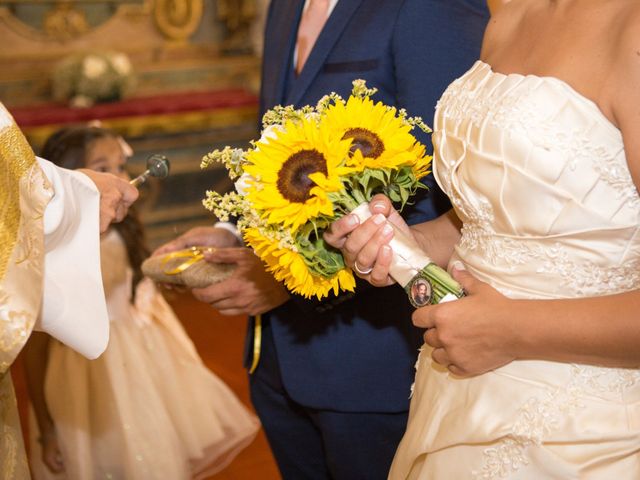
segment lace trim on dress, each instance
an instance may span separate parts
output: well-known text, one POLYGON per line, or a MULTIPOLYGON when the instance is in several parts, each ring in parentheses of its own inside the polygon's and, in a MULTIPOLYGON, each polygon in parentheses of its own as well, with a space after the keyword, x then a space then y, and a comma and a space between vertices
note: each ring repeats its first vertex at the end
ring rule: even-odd
POLYGON ((498 236, 485 224, 470 222, 463 225, 459 248, 481 254, 484 260, 494 265, 501 264, 512 270, 521 265, 537 263, 536 273, 559 276, 577 297, 619 293, 640 288, 640 258, 631 259, 621 265, 604 267, 590 262, 580 263, 573 260, 569 248, 558 242, 548 245, 542 245, 533 240, 520 240, 498 236))
POLYGON ((640 197, 629 171, 626 162, 622 167, 618 158, 609 156, 601 156, 598 161, 594 162, 594 170, 598 173, 600 178, 613 189, 617 197, 626 202, 628 207, 636 209, 640 207, 640 197))
POLYGON ((526 451, 528 447, 541 445, 550 432, 560 427, 563 418, 568 418, 582 406, 580 399, 583 395, 610 393, 622 395, 640 380, 640 373, 636 370, 605 368, 580 365, 571 365, 571 378, 565 386, 547 390, 546 395, 532 397, 521 407, 511 428, 511 434, 503 439, 497 446, 485 449, 483 456, 483 465, 481 469, 472 471, 474 480, 490 480, 501 479, 529 464, 526 451))

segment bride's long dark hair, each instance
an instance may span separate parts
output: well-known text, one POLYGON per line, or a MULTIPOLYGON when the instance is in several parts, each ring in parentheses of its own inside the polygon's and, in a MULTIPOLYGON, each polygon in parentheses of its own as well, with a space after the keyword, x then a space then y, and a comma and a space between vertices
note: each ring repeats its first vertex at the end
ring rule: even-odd
MULTIPOLYGON (((40 152, 40 156, 63 168, 71 169, 86 168, 86 157, 88 151, 96 140, 107 138, 119 138, 116 133, 106 128, 90 126, 78 126, 76 127, 65 127, 55 132, 48 138, 40 152)), ((128 214, 122 222, 112 225, 124 240, 130 265, 133 271, 132 298, 135 298, 136 287, 143 277, 141 266, 142 262, 148 257, 150 252, 145 240, 144 230, 137 213, 132 205, 128 214)))

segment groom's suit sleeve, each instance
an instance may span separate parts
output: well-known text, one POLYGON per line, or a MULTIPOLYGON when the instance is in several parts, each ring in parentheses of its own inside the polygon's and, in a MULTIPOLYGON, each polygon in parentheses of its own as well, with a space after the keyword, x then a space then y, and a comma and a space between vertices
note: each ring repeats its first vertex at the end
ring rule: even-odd
MULTIPOLYGON (((483 32, 489 16, 485 2, 478 0, 405 0, 395 20, 394 32, 389 46, 394 70, 391 79, 395 84, 395 105, 399 108, 405 108, 410 116, 421 116, 427 125, 432 126, 437 102, 449 84, 464 73, 478 59, 483 32)), ((419 223, 436 217, 450 209, 450 203, 430 174, 424 181, 429 190, 425 194, 423 190, 403 212, 403 216, 409 224, 419 223)), ((335 306, 356 297, 357 293, 373 288, 368 282, 357 279, 356 292, 344 292, 321 301, 305 299, 293 294, 292 299, 304 310, 322 313, 331 309, 335 306)), ((412 133, 432 152, 430 136, 416 130, 412 133)))

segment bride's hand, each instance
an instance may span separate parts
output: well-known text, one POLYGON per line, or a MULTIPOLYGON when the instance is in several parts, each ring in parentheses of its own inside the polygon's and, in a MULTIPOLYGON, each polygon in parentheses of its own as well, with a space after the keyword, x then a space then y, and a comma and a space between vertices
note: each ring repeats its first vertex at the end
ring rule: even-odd
POLYGON ((518 332, 513 321, 513 301, 503 295, 488 284, 480 281, 463 269, 453 269, 453 276, 463 287, 467 295, 461 299, 436 305, 423 307, 413 313, 413 322, 417 327, 427 328, 424 337, 425 342, 434 348, 431 356, 435 362, 449 369, 456 376, 474 376, 498 368, 516 359, 516 348, 518 332))
POLYGON ((389 267, 391 262, 392 252, 388 244, 393 236, 393 229, 386 220, 393 221, 403 230, 408 228, 398 213, 393 208, 388 198, 382 195, 376 195, 369 204, 372 216, 361 224, 357 216, 353 214, 347 215, 332 223, 330 227, 324 234, 324 239, 332 246, 341 250, 346 264, 359 276, 365 279, 375 286, 385 286, 395 283, 389 275, 389 267))

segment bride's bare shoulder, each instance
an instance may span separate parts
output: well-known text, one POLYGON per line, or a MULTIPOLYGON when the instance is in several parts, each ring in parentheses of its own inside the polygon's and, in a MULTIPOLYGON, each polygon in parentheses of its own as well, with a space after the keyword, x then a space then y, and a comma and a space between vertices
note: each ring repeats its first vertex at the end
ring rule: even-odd
POLYGON ((640 79, 639 75, 640 73, 640 3, 635 0, 628 3, 625 8, 621 8, 613 18, 612 23, 609 27, 609 31, 618 33, 612 36, 612 41, 610 45, 610 49, 613 60, 613 70, 618 72, 635 84, 634 89, 640 79))
POLYGON ((640 3, 636 0, 627 4, 626 8, 621 9, 618 13, 618 17, 620 24, 621 40, 628 46, 636 47, 636 49, 640 48, 640 3))
POLYGON ((607 91, 616 124, 623 134, 626 157, 635 183, 640 189, 640 137, 636 134, 640 129, 640 90, 638 86, 640 82, 640 21, 640 3, 635 0, 631 0, 625 3, 621 0, 621 8, 616 14, 613 21, 614 25, 610 25, 612 32, 618 32, 610 46, 613 58, 612 65, 610 71, 607 91))

